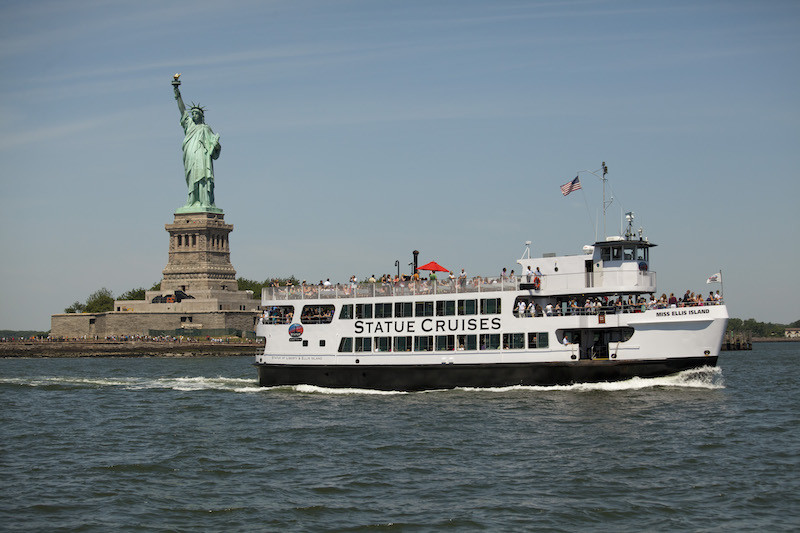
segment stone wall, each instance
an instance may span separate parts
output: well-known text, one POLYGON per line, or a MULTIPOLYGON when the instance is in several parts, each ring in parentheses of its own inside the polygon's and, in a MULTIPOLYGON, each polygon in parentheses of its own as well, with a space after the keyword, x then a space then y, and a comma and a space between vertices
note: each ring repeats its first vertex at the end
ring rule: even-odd
POLYGON ((258 313, 253 311, 215 311, 186 313, 176 312, 159 312, 143 313, 121 312, 112 312, 93 314, 59 314, 51 316, 51 336, 69 338, 122 336, 149 335, 151 330, 186 330, 187 334, 200 330, 211 330, 234 329, 253 333, 258 313))

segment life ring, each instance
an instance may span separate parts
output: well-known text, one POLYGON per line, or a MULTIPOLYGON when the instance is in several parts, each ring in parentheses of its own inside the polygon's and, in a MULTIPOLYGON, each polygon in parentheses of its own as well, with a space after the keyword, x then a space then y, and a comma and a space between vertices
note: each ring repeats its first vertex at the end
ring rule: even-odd
POLYGON ((539 276, 536 276, 533 281, 533 286, 534 290, 539 290, 541 286, 541 281, 539 276))

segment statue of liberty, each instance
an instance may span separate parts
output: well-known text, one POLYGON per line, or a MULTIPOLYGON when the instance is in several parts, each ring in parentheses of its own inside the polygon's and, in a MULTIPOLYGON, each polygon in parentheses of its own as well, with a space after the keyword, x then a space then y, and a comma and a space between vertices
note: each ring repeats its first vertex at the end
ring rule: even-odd
POLYGON ((176 74, 172 82, 175 96, 181 116, 180 123, 184 130, 185 135, 182 146, 185 178, 188 189, 188 197, 186 205, 178 209, 176 213, 205 212, 223 212, 214 204, 214 179, 213 160, 218 159, 221 150, 220 139, 204 121, 205 109, 199 105, 192 103, 191 107, 187 110, 179 90, 180 83, 179 78, 181 74, 176 74))

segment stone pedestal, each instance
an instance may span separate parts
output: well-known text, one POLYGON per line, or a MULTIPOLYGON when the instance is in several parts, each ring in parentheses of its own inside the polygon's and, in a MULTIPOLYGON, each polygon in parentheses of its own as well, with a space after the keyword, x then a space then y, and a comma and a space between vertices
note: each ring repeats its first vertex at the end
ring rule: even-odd
POLYGON ((161 292, 179 290, 191 294, 199 295, 208 291, 237 291, 236 272, 230 260, 228 236, 233 229, 233 225, 224 223, 224 214, 213 212, 175 213, 173 223, 165 226, 170 238, 168 263, 163 271, 163 279, 161 285, 161 292))

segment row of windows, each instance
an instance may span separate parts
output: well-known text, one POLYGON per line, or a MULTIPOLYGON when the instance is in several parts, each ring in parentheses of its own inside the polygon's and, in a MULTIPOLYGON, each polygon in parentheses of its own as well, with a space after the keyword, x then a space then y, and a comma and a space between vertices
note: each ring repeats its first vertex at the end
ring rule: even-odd
MULTIPOLYGON (((497 350, 501 348, 509 350, 520 349, 525 349, 525 342, 526 334, 522 333, 501 334, 459 335, 400 336, 394 337, 385 336, 375 337, 345 337, 340 340, 338 352, 342 353, 357 352, 408 352, 413 351, 419 352, 432 351, 454 351, 497 350)), ((549 341, 547 332, 527 333, 527 349, 548 348, 549 341)))
POLYGON ((501 314, 501 298, 487 298, 485 299, 473 299, 438 301, 404 302, 368 304, 344 304, 340 312, 339 319, 369 319, 392 318, 394 310, 394 317, 400 318, 407 317, 453 316, 458 315, 493 314, 501 314))
MULTIPOLYGON (((177 247, 197 247, 197 234, 190 234, 184 235, 178 234, 176 237, 176 243, 177 247)), ((227 246, 227 237, 218 235, 208 235, 207 245, 212 248, 223 249, 227 246)))
POLYGON ((648 261, 649 255, 649 247, 645 246, 638 246, 627 245, 623 246, 612 246, 608 247, 604 246, 601 250, 601 258, 603 261, 620 260, 627 260, 648 261))

